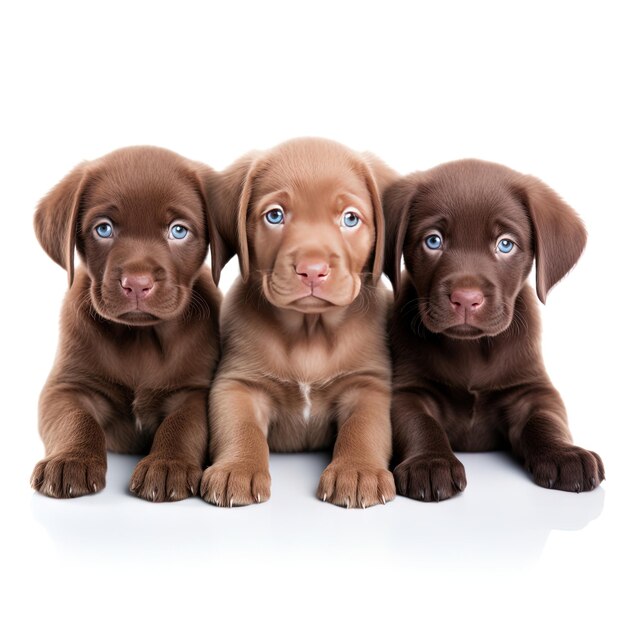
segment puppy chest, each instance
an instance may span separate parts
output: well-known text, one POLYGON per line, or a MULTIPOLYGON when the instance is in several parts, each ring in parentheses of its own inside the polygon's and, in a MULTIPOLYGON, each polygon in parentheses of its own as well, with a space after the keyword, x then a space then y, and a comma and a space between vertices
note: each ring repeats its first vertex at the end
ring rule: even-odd
POLYGON ((167 411, 166 403, 164 395, 155 390, 142 390, 134 394, 132 405, 132 411, 133 421, 135 428, 138 432, 155 432, 167 411))
POLYGON ((268 433, 268 441, 271 449, 277 451, 297 451, 315 449, 326 447, 332 442, 333 429, 330 403, 323 392, 312 384, 299 382, 289 386, 283 393, 270 422, 268 433))
POLYGON ((452 447, 457 451, 483 451, 501 449, 504 444, 504 440, 501 429, 498 423, 498 408, 490 401, 489 394, 466 390, 454 390, 448 389, 443 404, 441 418, 452 447))
POLYGON ((312 407, 311 390, 311 385, 308 383, 299 383, 299 390, 302 396, 302 419, 306 422, 308 422, 311 416, 312 407))

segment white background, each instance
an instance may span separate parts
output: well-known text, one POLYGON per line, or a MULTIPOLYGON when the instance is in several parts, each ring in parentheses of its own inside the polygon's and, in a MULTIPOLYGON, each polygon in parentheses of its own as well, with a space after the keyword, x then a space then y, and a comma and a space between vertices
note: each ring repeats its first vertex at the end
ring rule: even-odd
MULTIPOLYGON (((526 623, 615 624, 623 618, 624 504, 624 267, 625 25, 618 2, 290 2, 56 2, 3 3, 0 13, 0 150, 3 229, 1 270, 2 501, 0 617, 4 623, 182 623, 303 622, 526 623), (568 407, 574 440, 604 456, 608 480, 593 493, 580 495, 542 490, 504 454, 462 455, 470 483, 464 495, 437 505, 398 499, 384 507, 346 511, 313 499, 325 455, 272 456, 273 494, 269 504, 223 511, 196 499, 174 504, 150 504, 125 493, 136 458, 110 457, 107 489, 97 496, 60 502, 32 494, 28 476, 44 452, 35 427, 37 398, 55 354, 60 304, 66 287, 65 273, 40 250, 31 228, 35 203, 77 163, 128 144, 162 145, 221 169, 247 149, 268 147, 298 135, 319 135, 377 153, 402 174, 463 156, 494 160, 544 179, 580 213, 589 228, 589 244, 578 266, 551 294, 543 311, 546 364, 568 407)), ((237 271, 231 263, 221 286, 226 289, 237 271)))

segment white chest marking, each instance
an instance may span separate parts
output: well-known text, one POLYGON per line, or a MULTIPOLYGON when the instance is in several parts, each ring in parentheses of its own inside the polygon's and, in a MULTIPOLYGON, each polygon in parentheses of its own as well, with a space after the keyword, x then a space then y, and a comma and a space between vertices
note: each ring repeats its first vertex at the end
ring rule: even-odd
POLYGON ((311 388, 310 384, 303 383, 299 383, 299 387, 304 399, 304 404, 302 416, 305 421, 308 421, 311 415, 312 402, 311 401, 310 394, 311 388))

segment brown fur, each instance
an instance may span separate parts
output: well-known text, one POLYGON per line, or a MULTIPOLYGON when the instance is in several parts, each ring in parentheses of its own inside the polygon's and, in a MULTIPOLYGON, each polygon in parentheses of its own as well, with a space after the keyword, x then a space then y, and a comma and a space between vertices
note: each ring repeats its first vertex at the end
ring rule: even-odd
POLYGON ((525 281, 536 258, 536 290, 543 303, 548 292, 577 261, 585 245, 586 233, 577 214, 541 181, 496 164, 469 160, 450 163, 397 180, 385 193, 384 206, 387 221, 386 270, 398 292, 391 324, 391 340, 394 363, 392 417, 396 466, 394 472, 399 494, 426 501, 447 499, 466 487, 465 470, 452 451, 479 451, 509 448, 523 461, 538 485, 570 491, 591 490, 605 478, 600 456, 573 445, 562 400, 545 372, 540 349, 540 325, 535 296, 525 281), (425 241, 435 232, 444 240, 441 250, 430 251, 425 241), (516 244, 507 255, 497 250, 498 240, 504 236, 516 244), (404 255, 406 270, 400 280, 400 259, 404 255))
POLYGON ((41 202, 34 217, 37 237, 48 254, 68 272, 70 287, 63 306, 58 356, 40 398, 40 429, 47 455, 34 469, 31 485, 46 496, 73 497, 100 491, 105 485, 106 451, 149 455, 138 464, 131 481, 131 492, 152 501, 179 500, 197 492, 205 459, 208 433, 207 394, 219 352, 218 322, 220 295, 204 262, 211 228, 209 195, 216 175, 209 168, 159 148, 138 147, 119 150, 75 168, 41 202), (183 241, 171 240, 169 228, 175 222, 182 222, 190 231, 183 241), (95 227, 105 221, 113 225, 113 238, 98 237, 95 227), (83 262, 74 275, 74 250, 76 246, 83 262))
POLYGON ((270 494, 269 451, 299 451, 326 448, 334 444, 333 460, 321 477, 317 496, 341 506, 368 506, 393 499, 395 490, 388 466, 391 454, 390 399, 390 362, 385 338, 389 294, 379 283, 384 243, 382 209, 372 167, 384 183, 393 173, 371 157, 368 161, 334 142, 312 139, 289 141, 268 152, 245 157, 224 173, 223 207, 218 218, 225 244, 221 264, 236 250, 239 257, 242 275, 227 294, 221 315, 223 354, 210 397, 211 453, 213 464, 204 473, 201 489, 205 500, 223 506, 241 505, 268 500, 270 494), (319 285, 307 284, 307 272, 298 274, 303 264, 328 264, 329 269, 319 285), (355 207, 363 219, 357 229, 342 229, 339 225, 346 207, 355 207), (272 204, 279 204, 286 214, 284 226, 269 226, 264 216, 272 204))

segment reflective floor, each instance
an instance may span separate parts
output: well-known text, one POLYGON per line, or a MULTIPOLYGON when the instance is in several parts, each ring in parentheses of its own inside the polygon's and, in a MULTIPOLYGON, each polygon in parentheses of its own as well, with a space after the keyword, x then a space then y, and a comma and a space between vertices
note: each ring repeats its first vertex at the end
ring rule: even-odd
POLYGON ((347 510, 318 501, 314 496, 319 476, 328 460, 325 454, 272 455, 272 498, 267 503, 223 510, 196 498, 176 503, 149 503, 128 494, 127 485, 137 458, 110 454, 106 488, 101 494, 72 500, 59 501, 33 494, 32 516, 46 531, 55 545, 65 552, 87 555, 91 552, 113 558, 132 555, 150 557, 158 545, 161 557, 167 557, 169 544, 175 546, 175 557, 194 560, 229 558, 238 555, 267 555, 273 558, 287 557, 295 551, 310 558, 322 555, 332 546, 346 556, 360 553, 365 545, 371 558, 389 556, 398 561, 425 562, 432 566, 459 559, 489 563, 523 564, 539 559, 552 530, 581 530, 602 513, 605 492, 603 487, 591 493, 573 494, 543 489, 534 485, 524 471, 504 453, 459 455, 466 468, 469 483, 465 493, 443 503, 422 503, 400 497, 384 506, 380 505, 366 510, 347 510))

